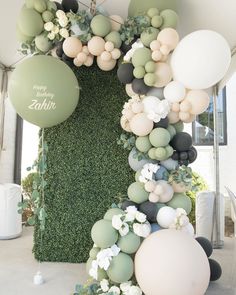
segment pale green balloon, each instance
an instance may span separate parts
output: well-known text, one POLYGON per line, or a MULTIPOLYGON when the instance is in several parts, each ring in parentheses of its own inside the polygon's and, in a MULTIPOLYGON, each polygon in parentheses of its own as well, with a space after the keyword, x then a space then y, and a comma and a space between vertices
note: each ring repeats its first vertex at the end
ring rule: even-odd
POLYGON ((130 16, 134 16, 142 14, 144 14, 151 8, 156 8, 161 11, 165 9, 172 9, 176 11, 177 9, 177 0, 131 0, 129 6, 128 15, 130 16))
POLYGON ((48 10, 47 10, 43 12, 42 17, 44 21, 45 22, 49 22, 53 20, 54 16, 52 12, 48 10))
POLYGON ((132 62, 135 68, 140 66, 144 67, 146 64, 148 62, 152 60, 151 54, 152 56, 152 54, 150 49, 143 47, 145 48, 140 48, 135 51, 133 56, 132 58, 132 62))
POLYGON ((17 113, 24 119, 40 127, 51 127, 65 121, 74 111, 78 103, 79 97, 79 87, 77 79, 72 70, 64 63, 58 59, 48 56, 42 55, 38 55, 27 59, 22 62, 17 66, 12 75, 9 84, 9 97, 17 113))
POLYGON ((18 25, 21 32, 26 35, 29 36, 34 37, 40 34, 43 30, 44 25, 43 20, 41 16, 38 12, 31 8, 23 8, 20 13, 18 21, 18 25))
POLYGON ((161 29, 168 28, 176 28, 178 23, 178 17, 177 13, 173 10, 169 9, 165 9, 167 10, 162 11, 160 15, 162 17, 163 21, 161 28, 161 29))
POLYGON ((172 156, 174 151, 172 147, 169 145, 168 144, 165 148, 167 156, 167 158, 171 157, 172 156))
POLYGON ((138 79, 141 79, 145 76, 146 72, 144 67, 143 66, 139 66, 134 68, 133 73, 134 77, 138 79))
POLYGON ((156 154, 155 156, 156 148, 151 148, 148 152, 148 157, 149 155, 150 159, 154 159, 152 160, 156 159, 156 154))
POLYGON ((134 270, 134 264, 132 258, 128 255, 122 252, 120 253, 112 259, 111 263, 107 271, 108 276, 110 279, 112 281, 116 283, 121 283, 129 281, 129 279, 133 276, 134 270))
POLYGON ((22 43, 31 42, 32 42, 33 38, 33 37, 28 36, 24 34, 21 32, 19 27, 18 26, 17 24, 16 31, 16 36, 18 41, 22 43))
POLYGON ((148 8, 147 15, 151 18, 152 18, 157 15, 159 15, 160 11, 156 8, 154 7, 149 9, 148 8))
POLYGON ((139 178, 141 175, 141 170, 143 169, 139 169, 135 174, 135 181, 138 182, 139 182, 139 178))
POLYGON ((171 138, 171 139, 176 135, 176 131, 173 125, 169 125, 167 128, 168 132, 169 131, 171 138))
POLYGON ((47 10, 52 11, 57 11, 57 7, 55 3, 56 2, 48 1, 47 2, 47 10))
POLYGON ((170 134, 167 129, 161 128, 157 128, 153 129, 149 136, 149 139, 151 143, 154 147, 164 147, 168 145, 170 141, 171 137, 170 138, 170 134))
POLYGON ((90 251, 89 254, 90 258, 94 259, 95 260, 97 256, 97 255, 100 251, 101 249, 97 247, 93 247, 90 251))
POLYGON ((191 212, 192 208, 192 203, 190 198, 184 193, 175 193, 173 197, 167 204, 167 206, 169 206, 175 209, 179 208, 183 208, 186 212, 188 215, 191 212))
POLYGON ((151 23, 154 28, 158 28, 161 27, 162 23, 163 25, 163 17, 159 15, 156 15, 152 18, 151 23))
POLYGON ((161 161, 165 160, 167 157, 167 153, 165 148, 163 147, 158 147, 155 152, 156 160, 161 161))
POLYGON ((129 254, 131 254, 135 253, 138 249, 141 243, 141 241, 140 237, 133 233, 134 232, 129 232, 126 236, 120 237, 119 241, 118 239, 118 244, 117 244, 119 248, 120 248, 122 252, 129 254))
POLYGON ((104 219, 107 220, 112 220, 113 216, 117 215, 124 214, 124 211, 122 209, 116 208, 112 208, 108 210, 104 216, 104 219))
POLYGON ((157 77, 156 74, 152 73, 147 73, 144 77, 144 82, 146 85, 151 87, 155 85, 157 77))
POLYGON ((108 248, 112 246, 117 242, 118 238, 118 233, 112 226, 112 224, 110 220, 107 220, 103 219, 98 221, 93 225, 91 232, 92 239, 93 241, 98 247, 103 248, 108 248))
POLYGON ((140 37, 142 42, 146 47, 150 47, 151 42, 157 39, 157 38, 159 31, 158 29, 153 27, 150 27, 148 28, 142 32, 141 37, 140 37))
POLYGON ((25 0, 25 6, 28 8, 34 8, 34 6, 35 0, 25 0))
POLYGON ((156 63, 152 61, 150 61, 146 63, 145 68, 146 72, 149 73, 154 73, 156 70, 156 63))
POLYGON ((96 15, 92 20, 90 25, 92 30, 93 34, 97 36, 104 37, 110 33, 111 29, 111 24, 110 19, 102 15, 96 15))
POLYGON ((177 133, 182 132, 184 129, 184 123, 181 121, 180 121, 172 125, 172 127, 173 125, 177 133))
POLYGON ((141 152, 146 153, 147 153, 152 146, 151 144, 148 136, 143 136, 145 137, 137 137, 135 144, 137 149, 141 152))
POLYGON ((89 274, 89 272, 92 266, 92 262, 94 259, 90 257, 87 261, 86 264, 86 273, 89 274))
POLYGON ((109 33, 105 38, 106 41, 109 41, 113 43, 115 47, 116 48, 120 48, 122 44, 122 42, 120 34, 116 31, 113 31, 109 33))
POLYGON ((42 13, 47 10, 47 6, 44 0, 35 0, 34 5, 34 9, 40 13, 42 13))
POLYGON ((36 46, 41 52, 46 53, 52 48, 52 42, 43 34, 36 36, 35 40, 35 44, 36 46))
POLYGON ((140 204, 148 200, 149 195, 148 192, 145 191, 143 184, 142 184, 139 182, 135 182, 131 184, 128 189, 128 196, 130 200, 138 204, 140 204))

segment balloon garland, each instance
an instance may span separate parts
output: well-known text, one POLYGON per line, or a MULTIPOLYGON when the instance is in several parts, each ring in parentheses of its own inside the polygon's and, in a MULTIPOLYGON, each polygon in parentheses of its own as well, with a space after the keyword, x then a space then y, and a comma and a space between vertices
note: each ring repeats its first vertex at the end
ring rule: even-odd
POLYGON ((102 71, 110 71, 118 65, 117 77, 125 86, 127 94, 130 98, 123 108, 120 123, 128 139, 130 134, 134 140, 130 140, 131 150, 129 157, 129 164, 136 173, 135 182, 130 185, 127 191, 128 199, 107 211, 102 219, 94 224, 91 234, 94 243, 86 268, 89 275, 99 283, 91 284, 94 294, 103 294, 146 295, 161 294, 174 295, 183 294, 204 295, 210 281, 220 278, 221 270, 218 263, 208 258, 212 252, 210 242, 203 239, 194 240, 194 229, 189 220, 188 215, 191 211, 191 201, 185 193, 191 189, 191 169, 187 166, 196 160, 197 152, 193 145, 191 136, 183 131, 184 123, 190 123, 208 108, 210 100, 206 90, 223 78, 230 64, 230 49, 225 39, 216 32, 203 30, 194 32, 180 41, 176 28, 178 17, 175 11, 166 6, 170 1, 147 1, 131 0, 128 20, 123 20, 119 15, 110 15, 105 11, 96 7, 96 1, 92 1, 88 10, 80 10, 76 0, 63 0, 61 4, 45 0, 26 0, 19 17, 17 25, 18 37, 22 43, 22 53, 40 54, 25 61, 16 68, 10 87, 10 97, 18 113, 25 119, 41 127, 50 127, 63 121, 70 116, 78 102, 79 91, 77 81, 69 67, 91 67, 95 62, 102 71), (137 13, 142 6, 142 13, 137 13))

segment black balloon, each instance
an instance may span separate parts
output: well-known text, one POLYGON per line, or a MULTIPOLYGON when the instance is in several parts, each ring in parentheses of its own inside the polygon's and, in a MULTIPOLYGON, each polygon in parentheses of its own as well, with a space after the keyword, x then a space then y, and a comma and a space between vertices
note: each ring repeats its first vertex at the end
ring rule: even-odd
POLYGON ((134 68, 132 64, 133 63, 124 63, 120 65, 118 69, 117 74, 119 81, 124 84, 129 84, 133 81, 134 77, 133 72, 134 68))
POLYGON ((73 67, 74 65, 73 60, 74 59, 67 56, 63 53, 62 58, 62 59, 69 67, 73 67))
POLYGON ((211 242, 207 239, 204 237, 197 237, 196 240, 201 246, 205 252, 208 258, 209 257, 211 256, 213 252, 213 248, 211 242))
POLYGON ((169 120, 167 116, 166 118, 162 119, 157 123, 154 123, 154 128, 163 128, 167 129, 167 128, 169 124, 169 120))
POLYGON ((216 261, 212 259, 209 259, 210 271, 210 281, 215 281, 219 279, 221 277, 222 273, 222 269, 219 263, 216 261))
POLYGON ((192 146, 188 152, 188 155, 189 163, 193 163, 197 158, 197 150, 193 147, 192 146))
POLYGON ((148 201, 145 202, 140 205, 139 206, 139 211, 143 213, 147 216, 147 220, 152 223, 155 223, 156 221, 157 214, 158 212, 158 208, 155 203, 152 203, 148 201))
POLYGON ((179 155, 180 160, 185 161, 183 160, 188 160, 188 152, 180 152, 179 155))
POLYGON ((58 10, 63 10, 63 9, 62 5, 58 2, 54 1, 55 5, 56 3, 57 9, 58 10))
POLYGON ((63 9, 65 12, 69 12, 71 11, 75 13, 77 13, 79 6, 77 0, 62 0, 61 6, 62 4, 63 9))
POLYGON ((135 43, 137 39, 137 36, 131 43, 127 44, 124 42, 122 44, 120 48, 121 51, 125 54, 131 49, 132 49, 133 42, 134 43, 135 43))
POLYGON ((63 42, 59 42, 56 47, 56 53, 58 57, 62 57, 64 52, 63 49, 63 42))
POLYGON ((122 210, 126 210, 126 208, 130 206, 135 206, 138 210, 139 208, 138 204, 132 201, 128 200, 127 200, 125 201, 121 204, 121 208, 122 210))
POLYGON ((172 159, 176 161, 180 160, 179 159, 179 153, 176 151, 174 151, 172 155, 172 159))
POLYGON ((132 90, 136 93, 140 95, 144 95, 148 93, 147 92, 152 88, 150 87, 145 84, 143 79, 137 79, 135 78, 132 83, 132 90))
POLYGON ((192 146, 192 138, 188 133, 184 132, 180 132, 176 134, 171 141, 170 144, 173 148, 175 150, 179 152, 184 152, 189 150, 192 146))

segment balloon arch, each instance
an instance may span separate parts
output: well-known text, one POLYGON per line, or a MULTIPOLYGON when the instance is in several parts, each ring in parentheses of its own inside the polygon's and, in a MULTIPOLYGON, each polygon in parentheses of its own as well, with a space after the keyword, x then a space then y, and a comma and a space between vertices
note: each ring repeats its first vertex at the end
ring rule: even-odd
MULTIPOLYGON (((184 123, 190 123, 208 108, 210 99, 205 89, 214 86, 223 78, 229 67, 231 59, 230 49, 224 38, 215 31, 202 30, 191 33, 180 41, 176 29, 178 18, 171 1, 147 1, 131 0, 128 20, 123 20, 119 15, 110 15, 101 6, 96 9, 96 1, 92 1, 90 9, 80 10, 76 0, 63 0, 62 4, 45 0, 26 0, 17 23, 17 33, 22 45, 22 53, 35 54, 18 65, 11 78, 9 91, 11 100, 17 112, 26 120, 43 128, 53 126, 66 120, 75 109, 79 99, 79 84, 71 68, 76 67, 91 67, 95 62, 102 71, 110 71, 118 65, 117 77, 125 86, 129 99, 123 107, 120 123, 128 138, 136 136, 129 157, 130 167, 136 172, 134 181, 127 190, 128 198, 106 212, 103 219, 96 222, 92 229, 91 234, 94 244, 87 263, 87 272, 96 282, 88 287, 96 294, 158 294, 175 295, 180 294, 204 295, 210 281, 219 278, 221 270, 218 263, 208 258, 212 252, 211 244, 205 238, 194 239, 194 229, 189 220, 188 215, 191 211, 191 202, 185 193, 192 189, 191 182, 192 171, 188 166, 197 159, 197 150, 193 147, 191 136, 183 131, 184 123)), ((36 214, 43 231, 45 227, 46 217, 45 207, 43 202, 45 182, 46 156, 47 148, 42 137, 42 151, 38 168, 41 185, 37 195, 41 202, 36 214)))

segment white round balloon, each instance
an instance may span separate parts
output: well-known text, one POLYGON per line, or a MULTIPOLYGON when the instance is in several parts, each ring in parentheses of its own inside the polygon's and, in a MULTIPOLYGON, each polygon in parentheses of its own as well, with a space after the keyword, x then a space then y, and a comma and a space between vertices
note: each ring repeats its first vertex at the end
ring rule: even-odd
POLYGON ((176 210, 170 207, 166 206, 164 207, 163 207, 158 211, 157 218, 157 223, 162 227, 168 229, 171 224, 175 222, 174 221, 176 216, 176 210))
POLYGON ((186 90, 184 86, 184 85, 179 82, 175 81, 171 81, 164 89, 164 96, 168 101, 172 103, 179 102, 183 100, 186 94, 186 90))
POLYGON ((227 42, 219 33, 209 30, 199 30, 187 35, 178 45, 172 55, 171 64, 174 80, 175 80, 183 84, 187 89, 206 89, 218 83, 225 75, 229 67, 231 60, 231 53, 230 48, 227 42))

